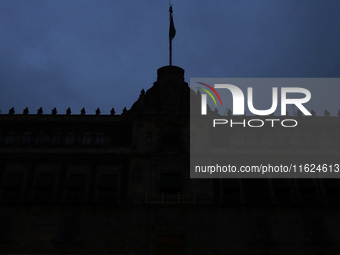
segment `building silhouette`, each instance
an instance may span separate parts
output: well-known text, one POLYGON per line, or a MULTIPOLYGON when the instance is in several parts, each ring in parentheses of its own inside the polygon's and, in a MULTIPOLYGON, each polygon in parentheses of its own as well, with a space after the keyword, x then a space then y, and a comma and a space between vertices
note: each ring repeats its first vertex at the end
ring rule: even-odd
MULTIPOLYGON (((184 79, 184 69, 174 66, 165 66, 158 69, 157 80, 150 89, 141 91, 139 98, 129 110, 125 109, 121 115, 116 115, 113 108, 110 115, 101 115, 98 108, 95 115, 87 115, 84 108, 80 114, 73 114, 69 108, 66 114, 58 114, 55 108, 51 114, 43 114, 42 109, 36 114, 29 113, 27 108, 23 114, 15 114, 13 107, 8 114, 0 113, 0 250, 2 254, 16 253, 65 254, 203 254, 278 254, 339 254, 340 248, 339 214, 340 188, 338 179, 190 179, 190 144, 196 142, 190 138, 190 94, 194 93, 184 79)), ((340 140, 339 117, 299 117, 299 128, 293 136, 282 131, 272 132, 268 129, 231 129, 223 140, 230 148, 228 157, 238 162, 253 157, 260 161, 269 154, 278 165, 281 159, 275 159, 275 155, 304 160, 311 157, 317 162, 327 159, 334 163, 339 159, 340 140)))

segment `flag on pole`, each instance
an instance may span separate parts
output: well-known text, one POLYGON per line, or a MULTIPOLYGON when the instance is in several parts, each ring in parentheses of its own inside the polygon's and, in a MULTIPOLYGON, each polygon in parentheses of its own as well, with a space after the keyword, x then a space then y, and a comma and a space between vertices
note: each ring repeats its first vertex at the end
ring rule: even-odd
POLYGON ((170 6, 170 22, 169 37, 170 41, 172 41, 172 40, 175 36, 176 32, 173 20, 173 15, 172 6, 170 6))

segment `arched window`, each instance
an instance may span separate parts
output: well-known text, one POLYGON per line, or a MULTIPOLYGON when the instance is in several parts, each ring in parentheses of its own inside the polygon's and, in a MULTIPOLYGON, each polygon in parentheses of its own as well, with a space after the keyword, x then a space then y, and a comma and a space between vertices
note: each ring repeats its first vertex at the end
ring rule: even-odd
POLYGON ((91 133, 90 131, 86 131, 83 133, 82 142, 83 145, 87 145, 91 144, 91 137, 92 139, 91 133))
POLYGON ((10 145, 14 143, 15 141, 15 135, 16 135, 14 131, 9 131, 11 132, 8 132, 5 138, 4 142, 6 145, 10 145))
POLYGON ((24 145, 27 145, 31 143, 33 138, 32 136, 32 132, 30 131, 25 131, 23 135, 21 143, 24 145))
POLYGON ((52 145, 57 145, 61 144, 62 138, 62 133, 60 131, 56 131, 53 133, 52 140, 52 145))
POLYGON ((73 145, 75 141, 75 133, 72 131, 68 131, 70 132, 67 132, 64 143, 66 145, 73 145))
POLYGON ((103 145, 105 142, 105 133, 102 131, 100 131, 96 133, 95 140, 95 144, 98 145, 103 145))
POLYGON ((45 132, 43 131, 39 131, 36 136, 35 140, 35 144, 38 145, 40 145, 44 143, 45 139, 45 132))

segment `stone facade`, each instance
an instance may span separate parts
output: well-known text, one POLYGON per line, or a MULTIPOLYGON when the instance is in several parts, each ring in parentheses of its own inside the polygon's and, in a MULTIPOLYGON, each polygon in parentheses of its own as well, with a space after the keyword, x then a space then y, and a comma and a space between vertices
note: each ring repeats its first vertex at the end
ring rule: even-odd
MULTIPOLYGON (((71 114, 0 114, 0 253, 79 254, 253 254, 339 254, 340 246, 339 216, 340 188, 338 180, 307 179, 190 179, 189 166, 190 139, 189 98, 191 91, 184 79, 184 70, 173 65, 158 69, 158 79, 148 91, 143 91, 132 107, 121 115, 101 115, 71 114)), ((317 159, 328 157, 338 159, 340 147, 340 120, 334 117, 300 117, 299 137, 289 137, 285 132, 271 133, 266 129, 253 131, 242 129, 231 131, 224 139, 230 145, 227 155, 237 161, 252 156, 260 159, 268 154, 302 158, 306 151, 317 159), (308 130, 310 124, 319 125, 316 133, 308 130), (272 145, 270 152, 260 148, 268 148, 272 145)))

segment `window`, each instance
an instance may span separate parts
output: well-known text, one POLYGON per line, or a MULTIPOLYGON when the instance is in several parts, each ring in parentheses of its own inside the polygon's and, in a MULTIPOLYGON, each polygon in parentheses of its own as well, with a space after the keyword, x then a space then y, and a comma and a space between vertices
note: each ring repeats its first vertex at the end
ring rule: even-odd
POLYGON ((246 142, 243 134, 241 133, 237 133, 232 137, 233 145, 239 147, 244 147, 246 144, 246 142))
POLYGON ((271 133, 267 133, 262 137, 263 145, 267 148, 273 148, 275 145, 275 138, 273 134, 271 133))
POLYGON ((143 179, 144 175, 144 169, 142 165, 136 165, 136 167, 135 165, 131 174, 131 180, 134 182, 139 182, 143 179))
POLYGON ((286 194, 290 192, 291 186, 288 180, 286 179, 276 179, 276 178, 272 180, 273 188, 275 193, 278 194, 286 194))
POLYGON ((117 180, 116 175, 110 174, 102 174, 100 178, 98 184, 98 189, 100 194, 109 194, 113 195, 116 191, 116 186, 117 180))
POLYGON ((239 184, 238 179, 222 179, 222 183, 223 191, 225 194, 238 194, 239 192, 240 187, 239 184))
POLYGON ((318 142, 315 134, 311 132, 307 132, 309 133, 305 134, 305 142, 307 146, 307 147, 312 148, 317 148, 318 146, 318 142))
POLYGON ((246 138, 247 144, 248 146, 253 147, 258 146, 259 142, 257 135, 253 133, 249 133, 246 138))
POLYGON ((57 131, 53 133, 52 140, 52 145, 57 145, 61 144, 62 139, 62 135, 60 131, 57 131))
POLYGON ((105 133, 102 131, 100 131, 96 133, 95 140, 95 145, 103 145, 105 142, 105 133))
POLYGON ((75 133, 72 131, 68 131, 66 135, 64 144, 67 145, 73 145, 75 141, 75 133))
POLYGON ((45 139, 45 133, 43 131, 39 131, 41 132, 38 132, 35 139, 35 143, 36 145, 40 145, 44 143, 45 139))
POLYGON ((9 174, 5 180, 3 186, 6 189, 20 189, 23 177, 23 175, 21 174, 9 174))
POLYGON ((310 193, 314 193, 317 187, 313 179, 298 179, 298 183, 300 190, 301 193, 304 194, 310 193))
POLYGON ((3 184, 4 192, 4 197, 7 203, 8 202, 13 202, 16 200, 12 200, 17 198, 20 194, 23 179, 23 175, 21 174, 9 174, 5 180, 3 184))
POLYGON ((67 185, 68 193, 72 195, 82 195, 84 192, 85 187, 86 183, 86 175, 84 174, 73 174, 71 175, 70 176, 67 185))
POLYGON ((287 135, 285 133, 281 132, 279 132, 277 138, 278 144, 281 148, 285 148, 289 146, 288 139, 287 140, 287 135))
POLYGON ((324 132, 320 138, 320 144, 325 147, 328 148, 332 148, 334 145, 333 140, 330 134, 326 133, 325 134, 324 132))
POLYGON ((289 136, 290 138, 290 144, 292 145, 300 148, 304 146, 305 145, 303 137, 300 133, 297 132, 289 136))
POLYGON ((151 144, 152 142, 152 133, 150 132, 148 132, 147 137, 147 144, 151 144))
POLYGON ((247 203, 254 204, 265 204, 270 203, 270 192, 269 188, 268 181, 267 179, 243 179, 242 181, 243 185, 243 189, 246 200, 247 203))
POLYGON ((47 193, 51 193, 53 188, 55 175, 53 174, 40 174, 36 182, 36 185, 35 185, 37 193, 45 194, 47 193))
POLYGON ((83 145, 87 145, 91 144, 91 139, 92 137, 91 132, 87 131, 83 133, 82 142, 83 145))
POLYGON ((161 175, 160 186, 160 190, 162 193, 169 194, 176 194, 181 192, 181 185, 180 174, 174 173, 167 173, 161 175))
POLYGON ((22 138, 22 142, 20 142, 24 145, 27 145, 31 143, 32 141, 33 136, 32 138, 32 132, 30 131, 25 131, 22 138))
POLYGON ((323 179, 324 187, 325 187, 325 191, 328 193, 336 193, 340 194, 340 183, 338 179, 333 179, 333 178, 331 179, 323 179))
POLYGON ((9 131, 6 137, 5 136, 5 141, 3 142, 7 145, 10 145, 14 143, 15 141, 15 135, 16 135, 14 131, 10 131, 10 133, 9 131))

